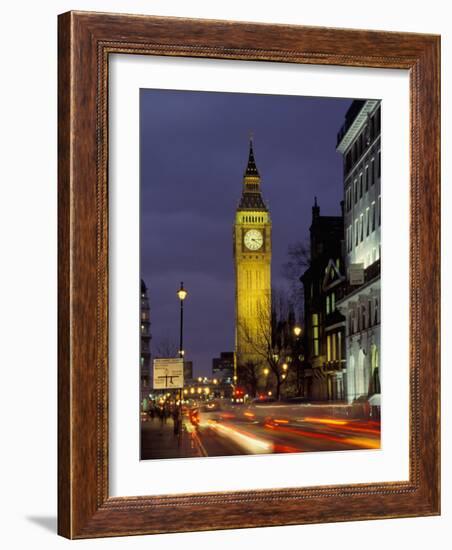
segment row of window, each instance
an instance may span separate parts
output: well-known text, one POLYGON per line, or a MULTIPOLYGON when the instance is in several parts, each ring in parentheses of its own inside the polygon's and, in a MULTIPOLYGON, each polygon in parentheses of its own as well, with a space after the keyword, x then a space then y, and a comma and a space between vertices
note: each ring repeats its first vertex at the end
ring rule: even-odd
POLYGON ((327 335, 327 361, 340 361, 342 358, 342 332, 335 332, 327 335))
POLYGON ((319 317, 317 313, 313 313, 311 318, 312 326, 312 333, 313 351, 313 355, 318 357, 319 353, 319 317))
POLYGON ((361 304, 353 311, 349 313, 348 326, 349 334, 353 334, 360 332, 380 323, 379 310, 379 302, 378 297, 374 299, 369 299, 366 304, 361 304))
POLYGON ((360 158, 365 151, 380 133, 381 127, 381 112, 380 106, 371 117, 370 115, 367 123, 352 145, 344 158, 344 173, 347 174, 360 158))
POLYGON ((365 211, 359 215, 359 218, 356 218, 354 222, 354 227, 351 223, 346 229, 346 246, 347 252, 352 252, 353 246, 357 246, 377 228, 377 222, 379 228, 381 225, 381 195, 378 198, 378 208, 375 201, 372 202, 370 207, 367 207, 365 211))
POLYGON ((376 163, 374 158, 371 159, 370 168, 367 163, 364 170, 360 172, 358 177, 353 180, 353 185, 351 185, 346 189, 345 194, 346 211, 349 212, 352 208, 352 203, 357 204, 358 202, 369 189, 381 176, 381 152, 378 152, 377 161, 376 163))
MULTIPOLYGON (((342 359, 342 336, 341 332, 335 332, 327 335, 326 344, 327 342, 327 361, 334 361, 342 359)), ((318 356, 320 353, 319 321, 319 315, 315 313, 311 315, 312 331, 312 346, 313 356, 318 356)))
POLYGON ((246 216, 242 216, 242 222, 253 223, 264 223, 264 217, 262 216, 254 216, 244 215, 246 216))

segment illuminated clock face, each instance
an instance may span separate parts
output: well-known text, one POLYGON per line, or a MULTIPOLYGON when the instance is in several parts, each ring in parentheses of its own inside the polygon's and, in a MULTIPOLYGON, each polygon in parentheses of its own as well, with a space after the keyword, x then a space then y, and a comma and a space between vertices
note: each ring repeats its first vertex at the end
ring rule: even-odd
POLYGON ((253 251, 257 251, 262 247, 263 243, 263 235, 260 230, 252 229, 246 232, 244 238, 244 243, 247 249, 253 251))

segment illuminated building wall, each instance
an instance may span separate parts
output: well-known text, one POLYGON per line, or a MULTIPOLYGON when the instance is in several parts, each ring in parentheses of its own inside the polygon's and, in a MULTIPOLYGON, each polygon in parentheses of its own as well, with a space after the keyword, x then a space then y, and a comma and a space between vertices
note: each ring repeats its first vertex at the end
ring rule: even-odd
POLYGON ((344 234, 347 281, 343 288, 343 295, 337 305, 346 318, 346 393, 349 403, 362 396, 368 396, 380 392, 380 274, 381 250, 381 102, 377 100, 355 100, 346 115, 346 119, 338 135, 337 149, 344 157, 344 234), (363 283, 351 285, 350 270, 363 268, 363 283))

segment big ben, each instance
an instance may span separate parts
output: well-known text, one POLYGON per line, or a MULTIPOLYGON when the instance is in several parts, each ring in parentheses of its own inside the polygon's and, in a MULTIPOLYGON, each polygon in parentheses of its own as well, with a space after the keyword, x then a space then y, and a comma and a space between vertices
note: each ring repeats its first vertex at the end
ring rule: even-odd
POLYGON ((263 365, 267 353, 271 345, 271 223, 270 214, 261 194, 261 179, 256 165, 253 148, 253 142, 250 138, 248 162, 244 174, 241 198, 236 212, 233 233, 233 247, 235 270, 235 357, 236 373, 240 381, 240 369, 248 364, 263 365))

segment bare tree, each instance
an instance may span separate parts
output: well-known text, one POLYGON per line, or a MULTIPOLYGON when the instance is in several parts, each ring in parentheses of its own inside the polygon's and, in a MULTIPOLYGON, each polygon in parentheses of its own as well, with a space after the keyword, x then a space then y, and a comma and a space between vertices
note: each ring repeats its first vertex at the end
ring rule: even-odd
POLYGON ((258 391, 259 379, 260 363, 252 361, 248 361, 243 365, 241 366, 239 380, 239 384, 242 385, 246 388, 248 394, 253 397, 256 397, 258 391))
POLYGON ((267 302, 261 303, 256 313, 254 321, 251 326, 245 323, 240 324, 238 328, 249 351, 256 359, 253 363, 262 365, 268 372, 262 371, 265 377, 271 373, 275 382, 275 396, 278 401, 281 395, 281 388, 288 378, 291 367, 291 349, 293 329, 295 322, 295 316, 289 302, 280 295, 274 300, 272 309, 267 302))
POLYGON ((302 311, 304 304, 304 299, 303 288, 299 278, 310 265, 310 249, 308 244, 304 242, 298 242, 288 246, 288 260, 282 267, 282 273, 283 275, 289 283, 291 299, 296 309, 302 311))

